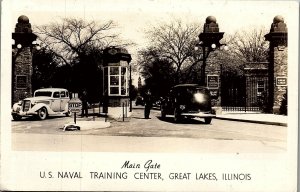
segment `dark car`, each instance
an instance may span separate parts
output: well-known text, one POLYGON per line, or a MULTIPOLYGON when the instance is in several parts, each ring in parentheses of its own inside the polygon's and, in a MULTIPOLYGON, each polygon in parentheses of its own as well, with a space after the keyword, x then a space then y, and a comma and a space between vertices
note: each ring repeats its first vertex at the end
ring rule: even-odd
POLYGON ((161 117, 164 118, 168 115, 174 115, 175 122, 178 122, 184 118, 184 117, 191 118, 197 117, 204 118, 206 124, 210 124, 212 119, 215 115, 212 112, 211 103, 211 99, 209 90, 205 87, 194 84, 180 84, 172 87, 168 94, 168 96, 162 99, 161 106, 161 117))
POLYGON ((139 96, 137 97, 135 102, 136 106, 140 105, 144 106, 145 103, 143 97, 139 96))

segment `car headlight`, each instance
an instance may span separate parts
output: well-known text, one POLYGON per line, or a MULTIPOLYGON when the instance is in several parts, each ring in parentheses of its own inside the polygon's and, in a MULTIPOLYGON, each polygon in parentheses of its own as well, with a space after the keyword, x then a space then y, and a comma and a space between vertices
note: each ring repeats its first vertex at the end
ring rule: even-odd
POLYGON ((183 110, 187 107, 185 105, 181 105, 178 107, 182 110, 183 110))
POLYGON ((31 103, 31 107, 32 107, 37 104, 37 101, 35 101, 31 103))
POLYGON ((195 95, 194 93, 194 98, 196 102, 201 103, 205 101, 204 95, 201 93, 196 93, 195 95))

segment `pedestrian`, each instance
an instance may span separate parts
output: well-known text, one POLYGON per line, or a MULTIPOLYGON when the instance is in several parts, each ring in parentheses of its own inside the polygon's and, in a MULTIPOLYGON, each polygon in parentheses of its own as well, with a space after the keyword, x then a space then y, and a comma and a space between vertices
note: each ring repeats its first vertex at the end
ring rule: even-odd
POLYGON ((84 116, 88 117, 88 105, 87 96, 87 92, 84 90, 80 98, 82 102, 82 111, 81 116, 84 117, 84 116))
POLYGON ((151 107, 152 109, 152 96, 150 90, 147 90, 144 97, 145 107, 144 113, 145 119, 151 119, 149 118, 151 107))

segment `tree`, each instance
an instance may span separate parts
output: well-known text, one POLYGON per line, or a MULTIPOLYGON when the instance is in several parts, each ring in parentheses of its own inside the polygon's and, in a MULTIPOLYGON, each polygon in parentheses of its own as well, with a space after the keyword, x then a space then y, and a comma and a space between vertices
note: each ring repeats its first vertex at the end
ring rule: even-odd
POLYGON ((101 68, 102 62, 102 50, 107 47, 115 45, 116 46, 123 47, 131 43, 120 40, 119 35, 115 30, 117 26, 113 21, 109 21, 101 23, 93 21, 86 21, 81 19, 69 18, 65 18, 60 22, 55 22, 48 24, 50 25, 37 26, 36 29, 43 46, 51 50, 55 55, 61 67, 57 73, 61 75, 60 79, 69 82, 70 90, 76 92, 81 92, 85 89, 88 93, 89 100, 99 100, 102 89, 102 73, 101 68), (68 73, 63 74, 66 69, 68 73))
POLYGON ((183 24, 181 20, 176 20, 169 23, 162 23, 146 31, 146 33, 150 42, 150 45, 139 53, 145 58, 142 58, 142 63, 146 61, 163 61, 171 64, 174 70, 174 73, 172 73, 175 83, 181 83, 186 81, 186 77, 192 72, 192 68, 198 64, 201 59, 201 55, 194 51, 194 47, 197 41, 197 37, 199 34, 199 24, 191 23, 187 24, 183 24), (154 52, 156 54, 150 54, 154 52))
POLYGON ((57 57, 59 57, 64 64, 71 65, 74 58, 76 57, 80 59, 92 47, 96 47, 99 49, 103 49, 108 46, 113 45, 117 42, 118 34, 114 33, 113 30, 116 26, 113 21, 104 22, 103 24, 99 24, 94 21, 88 22, 81 19, 69 18, 64 18, 61 23, 50 23, 49 25, 37 26, 37 33, 39 37, 43 44, 44 44, 55 53, 57 57))
POLYGON ((49 87, 53 86, 57 84, 56 72, 59 64, 57 63, 55 59, 55 55, 52 51, 45 48, 43 48, 39 50, 33 50, 33 56, 32 63, 33 67, 32 82, 32 86, 33 90, 35 90, 44 87, 49 87))
POLYGON ((267 61, 268 53, 268 41, 265 40, 264 35, 268 33, 267 32, 264 28, 254 28, 253 30, 247 31, 236 32, 231 38, 230 42, 229 40, 230 46, 230 53, 235 56, 237 60, 238 60, 242 63, 253 62, 265 62, 267 61))
POLYGON ((222 65, 222 69, 223 73, 232 74, 230 75, 238 76, 243 75, 244 71, 245 64, 253 62, 267 62, 268 58, 268 42, 264 40, 264 35, 268 32, 263 28, 258 27, 247 31, 236 31, 233 35, 229 35, 225 33, 223 40, 229 48, 228 50, 220 49, 216 50, 212 52, 208 59, 213 61, 214 65, 222 65))

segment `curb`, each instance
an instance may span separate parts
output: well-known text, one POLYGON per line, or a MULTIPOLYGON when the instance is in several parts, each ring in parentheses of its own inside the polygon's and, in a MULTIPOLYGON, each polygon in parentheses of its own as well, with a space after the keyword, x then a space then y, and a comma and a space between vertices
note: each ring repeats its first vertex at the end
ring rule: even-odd
POLYGON ((236 121, 245 122, 254 123, 263 124, 272 125, 283 126, 287 127, 287 123, 275 122, 271 122, 263 121, 255 120, 239 119, 231 118, 221 117, 217 117, 217 116, 213 118, 218 119, 225 120, 236 121))

